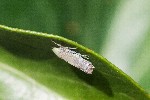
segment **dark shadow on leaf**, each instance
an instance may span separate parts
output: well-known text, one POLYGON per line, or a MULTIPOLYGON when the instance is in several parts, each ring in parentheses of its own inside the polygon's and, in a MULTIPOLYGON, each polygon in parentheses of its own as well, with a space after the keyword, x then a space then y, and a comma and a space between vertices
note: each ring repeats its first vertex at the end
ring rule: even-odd
POLYGON ((115 96, 114 95, 110 85, 108 81, 101 73, 96 70, 94 70, 92 74, 87 74, 83 72, 78 70, 79 69, 73 68, 74 72, 78 75, 77 76, 83 80, 88 84, 93 87, 94 87, 100 91, 104 92, 105 94, 111 97, 115 96))
POLYGON ((43 43, 38 41, 43 41, 44 41, 44 39, 39 37, 33 37, 40 40, 32 42, 34 44, 32 44, 30 46, 30 40, 28 43, 28 39, 25 39, 21 40, 20 38, 20 41, 18 40, 15 41, 15 39, 10 39, 6 37, 2 37, 4 36, 0 37, 0 45, 5 49, 11 53, 20 57, 26 58, 30 59, 39 60, 49 59, 52 55, 53 54, 51 49, 52 49, 50 45, 51 43, 51 41, 47 39, 46 40, 45 38, 46 44, 43 43), (40 45, 38 46, 32 45, 35 44, 37 44, 40 45), (39 42, 39 43, 36 43, 38 42, 39 42))

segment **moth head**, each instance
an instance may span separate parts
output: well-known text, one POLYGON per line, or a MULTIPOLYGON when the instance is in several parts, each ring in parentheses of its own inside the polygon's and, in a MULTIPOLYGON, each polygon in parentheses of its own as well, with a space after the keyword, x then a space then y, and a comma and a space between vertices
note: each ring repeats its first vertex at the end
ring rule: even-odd
POLYGON ((57 56, 60 52, 60 48, 53 47, 52 50, 57 56))

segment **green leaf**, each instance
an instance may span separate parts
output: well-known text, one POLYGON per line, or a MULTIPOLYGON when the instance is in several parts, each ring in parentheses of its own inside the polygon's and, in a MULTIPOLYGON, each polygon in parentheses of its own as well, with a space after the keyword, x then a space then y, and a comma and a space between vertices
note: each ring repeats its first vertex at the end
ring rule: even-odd
POLYGON ((50 96, 57 97, 57 98, 90 100, 92 99, 97 100, 101 99, 128 100, 132 99, 141 100, 149 100, 150 98, 146 92, 136 83, 128 76, 104 58, 91 50, 87 48, 82 46, 77 43, 62 37, 50 34, 36 32, 7 27, 1 25, 0 28, 0 73, 0 83, 2 84, 0 87, 0 99, 5 100, 4 98, 9 99, 8 97, 13 97, 16 99, 26 98, 31 99, 35 98, 41 95, 36 94, 35 91, 39 91, 48 97, 50 96), (72 66, 66 62, 56 56, 52 51, 52 47, 56 46, 51 40, 64 46, 77 48, 75 51, 80 53, 84 55, 88 55, 95 68, 92 75, 89 75, 72 66), (20 88, 20 83, 23 83, 20 88), (17 92, 22 91, 24 92, 17 92))

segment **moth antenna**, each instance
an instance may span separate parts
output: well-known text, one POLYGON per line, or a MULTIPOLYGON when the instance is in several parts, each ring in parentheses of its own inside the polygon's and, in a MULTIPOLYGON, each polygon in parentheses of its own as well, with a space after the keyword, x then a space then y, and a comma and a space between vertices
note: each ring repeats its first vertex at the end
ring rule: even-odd
POLYGON ((56 43, 56 45, 61 47, 61 45, 57 43, 52 40, 51 40, 55 45, 56 43))

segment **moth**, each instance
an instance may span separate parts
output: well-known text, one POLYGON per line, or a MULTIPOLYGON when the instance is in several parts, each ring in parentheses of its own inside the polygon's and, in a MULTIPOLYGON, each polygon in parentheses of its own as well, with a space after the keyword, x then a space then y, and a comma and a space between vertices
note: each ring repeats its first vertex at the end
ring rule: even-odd
POLYGON ((76 67, 81 70, 88 74, 92 74, 94 68, 95 68, 90 61, 86 60, 90 58, 87 57, 87 55, 81 55, 81 54, 74 51, 72 50, 77 48, 72 48, 63 46, 54 42, 55 41, 51 41, 54 43, 59 47, 53 47, 52 50, 58 57, 64 60, 75 67, 76 67))

